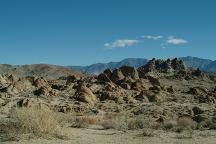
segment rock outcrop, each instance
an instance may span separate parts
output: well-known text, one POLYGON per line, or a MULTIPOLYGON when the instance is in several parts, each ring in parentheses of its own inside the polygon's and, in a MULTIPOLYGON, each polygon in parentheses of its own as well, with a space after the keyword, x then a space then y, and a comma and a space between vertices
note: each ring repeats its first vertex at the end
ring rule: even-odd
POLYGON ((156 60, 155 58, 151 60, 147 63, 147 64, 139 68, 138 69, 138 70, 141 76, 142 74, 143 76, 143 73, 155 72, 164 73, 170 73, 179 71, 186 70, 186 66, 184 65, 183 61, 176 58, 172 60, 169 59, 165 60, 156 60))
POLYGON ((80 86, 77 90, 75 94, 75 96, 76 100, 87 103, 91 105, 93 105, 97 102, 97 98, 92 92, 90 89, 84 86, 80 86))

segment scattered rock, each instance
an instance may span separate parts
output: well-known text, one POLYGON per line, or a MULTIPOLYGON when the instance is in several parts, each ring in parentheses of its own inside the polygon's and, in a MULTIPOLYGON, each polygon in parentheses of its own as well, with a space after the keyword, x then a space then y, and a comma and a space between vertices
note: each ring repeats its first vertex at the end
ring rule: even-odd
POLYGON ((169 86, 171 87, 167 88, 167 92, 171 93, 172 95, 174 92, 173 86, 169 86))
POLYGON ((192 108, 192 110, 195 116, 196 115, 204 113, 204 110, 203 110, 199 107, 196 106, 192 108))
POLYGON ((190 88, 190 90, 186 93, 190 94, 195 95, 203 95, 207 94, 207 90, 203 88, 199 87, 194 87, 190 88))
POLYGON ((30 99, 26 98, 25 98, 21 100, 16 104, 20 107, 31 107, 32 105, 32 101, 30 99))
POLYGON ((136 98, 135 99, 139 101, 145 102, 145 103, 149 102, 149 100, 146 95, 142 92, 138 95, 134 97, 136 98))
POLYGON ((120 86, 125 89, 128 90, 132 89, 131 88, 131 86, 127 83, 121 83, 120 86))
POLYGON ((209 116, 205 114, 197 114, 199 115, 195 115, 193 118, 193 120, 197 122, 198 123, 202 122, 209 119, 209 116))
POLYGON ((153 86, 149 88, 149 90, 154 91, 161 91, 161 90, 160 86, 156 85, 153 85, 153 86))

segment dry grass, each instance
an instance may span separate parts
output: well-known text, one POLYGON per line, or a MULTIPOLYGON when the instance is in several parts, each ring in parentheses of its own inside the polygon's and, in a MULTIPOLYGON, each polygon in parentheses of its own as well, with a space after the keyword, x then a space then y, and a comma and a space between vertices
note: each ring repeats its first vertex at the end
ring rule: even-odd
POLYGON ((168 130, 172 129, 177 126, 177 122, 174 120, 168 120, 170 121, 165 121, 163 125, 164 130, 168 130))
POLYGON ((114 115, 116 116, 111 115, 108 115, 104 116, 104 117, 100 124, 104 129, 114 129, 122 131, 126 131, 128 128, 128 120, 129 118, 125 115, 118 116, 114 115))
POLYGON ((75 121, 73 127, 84 128, 85 128, 91 125, 99 125, 103 127, 105 129, 124 129, 122 128, 125 122, 125 119, 121 118, 123 117, 118 117, 111 114, 105 114, 103 115, 96 115, 80 116, 75 119, 75 121))
POLYGON ((154 129, 150 128, 144 128, 142 134, 142 136, 147 137, 151 137, 155 136, 155 132, 154 129))
POLYGON ((120 115, 110 114, 106 114, 102 115, 97 115, 81 116, 76 118, 75 121, 74 127, 83 128, 89 127, 91 125, 99 125, 103 127, 103 129, 115 129, 120 131, 135 130, 139 129, 143 129, 144 133, 146 130, 146 134, 142 134, 145 135, 152 135, 154 129, 158 129, 159 128, 159 124, 152 119, 146 118, 142 116, 139 116, 135 118, 132 118, 125 114, 120 115))
POLYGON ((177 124, 175 128, 174 126, 174 131, 177 132, 176 138, 179 139, 189 139, 193 138, 193 130, 195 127, 196 126, 194 121, 191 118, 187 117, 179 117, 181 118, 177 119, 176 123, 177 121, 177 124))
POLYGON ((95 125, 100 124, 103 118, 100 116, 79 116, 81 117, 77 117, 75 120, 75 122, 74 127, 83 128, 88 127, 90 125, 95 125))
POLYGON ((116 129, 121 131, 132 130, 143 129, 144 132, 147 128, 150 133, 150 129, 157 129, 158 127, 158 123, 154 121, 155 120, 149 118, 149 119, 142 116, 139 116, 135 118, 130 118, 130 117, 126 115, 122 115, 120 116, 116 116, 109 119, 104 119, 101 124, 104 128, 105 129, 116 129))
POLYGON ((195 124, 193 120, 191 118, 187 117, 182 117, 178 119, 177 120, 177 132, 182 132, 184 130, 190 130, 195 128, 195 124))
POLYGON ((1 124, 1 130, 4 131, 8 139, 13 140, 19 140, 21 137, 26 136, 49 138, 53 137, 60 138, 62 139, 67 138, 66 129, 61 126, 58 121, 55 113, 45 107, 29 107, 27 108, 18 108, 13 111, 11 115, 11 119, 9 120, 3 124, 1 124))

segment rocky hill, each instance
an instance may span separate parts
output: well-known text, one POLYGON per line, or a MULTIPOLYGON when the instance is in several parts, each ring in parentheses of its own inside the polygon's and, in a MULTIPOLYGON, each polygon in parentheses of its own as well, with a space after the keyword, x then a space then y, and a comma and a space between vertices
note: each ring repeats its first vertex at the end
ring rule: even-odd
POLYGON ((75 75, 79 76, 83 75, 81 73, 75 70, 69 69, 65 67, 61 66, 52 65, 46 64, 42 64, 24 65, 20 65, 22 66, 17 65, 13 65, 1 64, 0 67, 0 74, 12 74, 19 77, 34 76, 40 77, 44 77, 48 79, 55 79, 60 77, 61 76, 75 75))

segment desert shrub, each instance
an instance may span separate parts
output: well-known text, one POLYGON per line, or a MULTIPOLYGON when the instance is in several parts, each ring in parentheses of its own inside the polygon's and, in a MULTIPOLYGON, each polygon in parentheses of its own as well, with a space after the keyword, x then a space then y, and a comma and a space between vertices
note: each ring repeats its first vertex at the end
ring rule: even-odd
POLYGON ((153 120, 149 118, 146 118, 142 116, 137 116, 139 117, 133 118, 130 117, 126 114, 119 115, 109 114, 103 114, 105 115, 81 116, 77 117, 74 122, 73 127, 84 128, 88 127, 90 125, 99 125, 103 127, 105 129, 114 129, 122 131, 131 130, 148 128, 151 129, 157 129, 159 125, 158 124, 158 123, 153 120))
POLYGON ((102 122, 102 117, 100 116, 80 116, 79 118, 78 116, 75 120, 75 122, 73 126, 76 127, 81 128, 85 128, 89 126, 90 125, 95 125, 100 124, 101 120, 102 122))
POLYGON ((101 122, 101 127, 102 125, 104 129, 114 129, 122 131, 133 130, 139 129, 143 129, 144 132, 146 129, 146 135, 148 135, 148 133, 151 133, 150 130, 155 131, 153 130, 158 128, 158 123, 153 120, 150 118, 146 118, 142 116, 139 116, 135 118, 130 118, 129 116, 125 115, 120 115, 122 116, 118 116, 111 118, 113 119, 106 119, 102 121, 101 122))
POLYGON ((174 128, 177 124, 177 122, 173 120, 169 120, 171 121, 165 121, 163 125, 163 127, 165 130, 169 130, 174 128))
POLYGON ((2 131, 6 134, 9 139, 13 139, 15 140, 21 138, 21 136, 28 135, 39 137, 48 138, 53 137, 62 138, 66 138, 67 136, 65 129, 61 126, 56 118, 56 114, 47 108, 45 107, 25 107, 21 108, 16 109, 11 113, 10 120, 6 121, 5 123, 0 125, 2 131))
POLYGON ((115 115, 105 115, 101 121, 100 124, 104 129, 114 129, 122 131, 126 131, 128 128, 128 119, 127 115, 121 115, 115 116, 117 115, 113 116, 115 115))
POLYGON ((213 118, 207 117, 209 118, 205 119, 202 121, 198 123, 197 124, 197 129, 202 130, 210 129, 214 129, 215 131, 216 127, 216 124, 214 120, 211 119, 213 118))
POLYGON ((153 137, 155 135, 154 130, 155 129, 149 128, 143 128, 142 136, 147 137, 153 137))
POLYGON ((118 116, 112 119, 111 120, 112 125, 113 123, 113 128, 121 131, 126 131, 128 128, 128 121, 129 119, 127 115, 120 115, 122 116, 118 116))
POLYGON ((138 129, 142 129, 146 128, 157 129, 160 127, 159 123, 155 122, 152 118, 148 118, 141 116, 139 116, 135 118, 131 118, 128 122, 128 128, 129 130, 138 129))
POLYGON ((145 122, 143 118, 139 117, 137 118, 131 118, 128 122, 128 128, 129 130, 140 129, 144 128, 145 124, 145 122))
POLYGON ((195 123, 191 118, 187 117, 182 117, 178 119, 177 120, 177 124, 175 128, 174 126, 174 131, 178 133, 176 136, 176 138, 180 139, 191 138, 193 137, 193 130, 195 127, 195 123))
POLYGON ((182 128, 183 129, 193 129, 195 125, 193 120, 191 118, 187 117, 182 117, 178 119, 177 122, 177 126, 182 128))
POLYGON ((101 126, 105 129, 115 129, 116 128, 116 124, 115 121, 111 120, 104 120, 101 122, 101 126))

